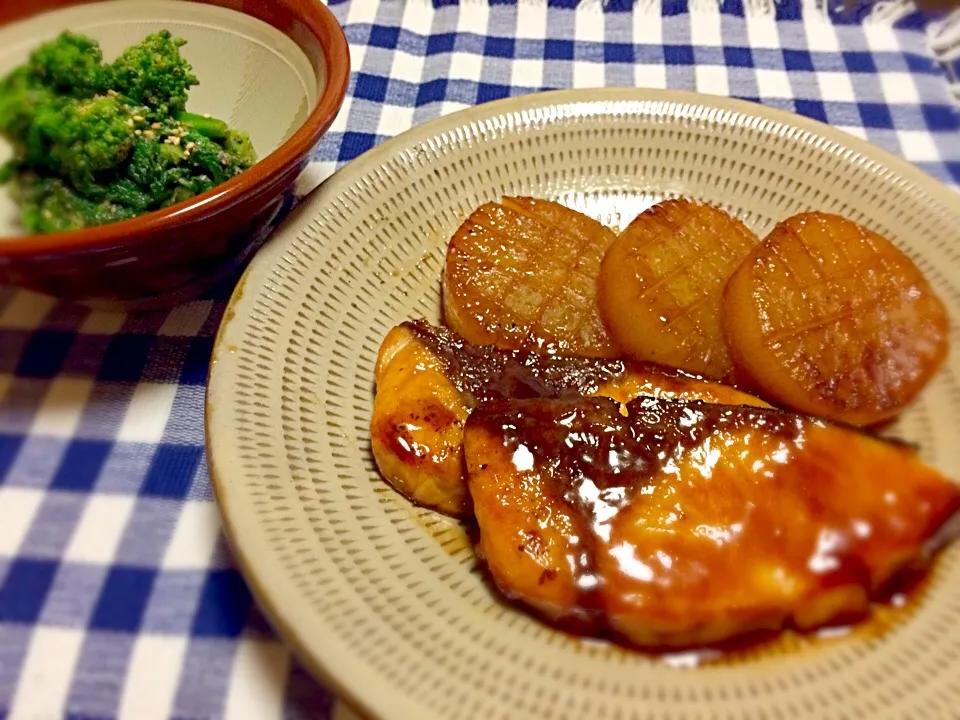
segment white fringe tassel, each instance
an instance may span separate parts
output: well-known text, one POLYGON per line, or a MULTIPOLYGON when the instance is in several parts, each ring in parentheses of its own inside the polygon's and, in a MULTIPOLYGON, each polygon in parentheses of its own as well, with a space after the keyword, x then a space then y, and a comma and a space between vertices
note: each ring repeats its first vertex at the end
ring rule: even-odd
POLYGON ((941 20, 931 23, 927 29, 928 44, 932 53, 945 67, 951 83, 951 89, 955 98, 960 102, 960 10, 951 13, 941 20))
MULTIPOLYGON (((864 23, 892 24, 917 8, 912 0, 867 0, 872 6, 864 19, 864 23)), ((863 0, 799 0, 804 18, 827 20, 834 14, 843 12, 843 4, 856 5, 865 4, 863 0)), ((741 0, 745 13, 749 17, 769 17, 775 15, 777 5, 795 4, 798 0, 741 0)), ((724 0, 687 0, 690 13, 717 13, 723 5, 724 0)), ((601 11, 609 5, 622 5, 623 0, 579 0, 576 8, 580 11, 601 11)), ((632 0, 633 11, 639 13, 660 14, 662 5, 665 0, 632 0)), ((547 4, 548 0, 518 0, 522 5, 543 6, 547 4)), ((485 3, 489 0, 460 0, 461 4, 485 3)))

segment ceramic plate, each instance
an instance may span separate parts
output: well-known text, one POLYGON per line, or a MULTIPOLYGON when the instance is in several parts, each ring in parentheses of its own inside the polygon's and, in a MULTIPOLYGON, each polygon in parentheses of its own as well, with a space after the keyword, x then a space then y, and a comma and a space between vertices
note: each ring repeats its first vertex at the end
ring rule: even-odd
MULTIPOLYGON (((780 219, 804 209, 837 212, 879 231, 905 248, 941 294, 954 319, 960 318, 960 206, 957 196, 911 166, 851 136, 805 119, 754 104, 687 93, 613 89, 546 93, 490 103, 428 123, 378 147, 343 169, 306 202, 256 259, 238 288, 216 344, 207 405, 209 464, 229 536, 253 591, 284 637, 318 675, 364 713, 377 718, 631 718, 948 717, 960 703, 960 546, 948 551, 908 611, 841 638, 815 640, 791 636, 692 669, 681 655, 667 661, 561 633, 495 599, 460 524, 407 503, 378 477, 368 442, 374 362, 381 339, 394 324, 418 316, 439 321, 440 271, 448 238, 473 208, 509 193, 557 200, 621 228, 641 211, 664 197, 681 195, 722 205, 762 235, 780 219)), ((923 458, 960 479, 960 354, 954 352, 943 371, 889 433, 921 444, 923 458)))

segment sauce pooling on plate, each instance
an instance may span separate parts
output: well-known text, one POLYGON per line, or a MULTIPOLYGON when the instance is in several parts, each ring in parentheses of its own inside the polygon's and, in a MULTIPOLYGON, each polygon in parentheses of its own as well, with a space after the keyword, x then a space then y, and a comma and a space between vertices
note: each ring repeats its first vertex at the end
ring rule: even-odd
POLYGON ((604 398, 496 401, 479 405, 466 424, 465 447, 470 487, 480 531, 480 549, 500 590, 554 621, 571 622, 590 634, 612 633, 641 646, 674 647, 711 643, 786 626, 811 629, 863 615, 874 595, 900 570, 924 555, 925 546, 945 520, 960 508, 960 490, 920 462, 909 449, 816 421, 770 409, 641 398, 624 406, 604 398))

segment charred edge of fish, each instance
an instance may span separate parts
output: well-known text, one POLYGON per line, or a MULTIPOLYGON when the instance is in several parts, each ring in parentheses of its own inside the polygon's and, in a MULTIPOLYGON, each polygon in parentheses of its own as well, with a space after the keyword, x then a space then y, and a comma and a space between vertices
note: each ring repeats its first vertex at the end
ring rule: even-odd
POLYGON ((434 326, 423 319, 417 319, 403 324, 434 353, 441 363, 447 376, 459 390, 472 396, 477 402, 514 398, 524 399, 543 398, 576 397, 596 392, 603 383, 620 378, 628 371, 624 361, 570 356, 544 355, 530 351, 503 350, 490 345, 479 346, 468 343, 448 329, 434 326))

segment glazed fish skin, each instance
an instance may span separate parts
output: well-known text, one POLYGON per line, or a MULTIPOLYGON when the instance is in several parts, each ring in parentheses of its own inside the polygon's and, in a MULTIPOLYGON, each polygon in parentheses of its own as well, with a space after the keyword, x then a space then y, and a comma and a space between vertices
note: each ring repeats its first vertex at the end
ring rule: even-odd
POLYGON ((685 397, 713 402, 764 404, 759 400, 731 388, 687 376, 606 359, 549 356, 526 351, 502 351, 492 347, 471 345, 450 331, 419 320, 401 324, 390 331, 381 345, 375 370, 376 393, 370 431, 373 454, 381 474, 396 489, 416 503, 456 517, 470 513, 470 504, 462 451, 463 425, 475 403, 492 399, 605 395, 624 402, 640 395, 685 397))
POLYGON ((501 592, 555 622, 573 621, 579 629, 600 635, 611 633, 643 647, 682 647, 720 642, 758 630, 774 630, 789 625, 809 629, 864 614, 871 599, 899 570, 925 556, 927 544, 960 508, 960 488, 920 462, 911 450, 848 430, 771 409, 642 398, 630 402, 624 418, 616 402, 600 398, 491 402, 477 408, 466 423, 464 444, 471 497, 480 530, 479 552, 501 592))
POLYGON ((614 232, 597 221, 557 203, 525 197, 506 197, 499 203, 485 203, 468 217, 449 241, 443 276, 443 307, 446 324, 470 343, 494 345, 504 349, 522 349, 563 354, 613 358, 620 355, 601 320, 596 300, 598 276, 603 255, 616 236, 614 232))

